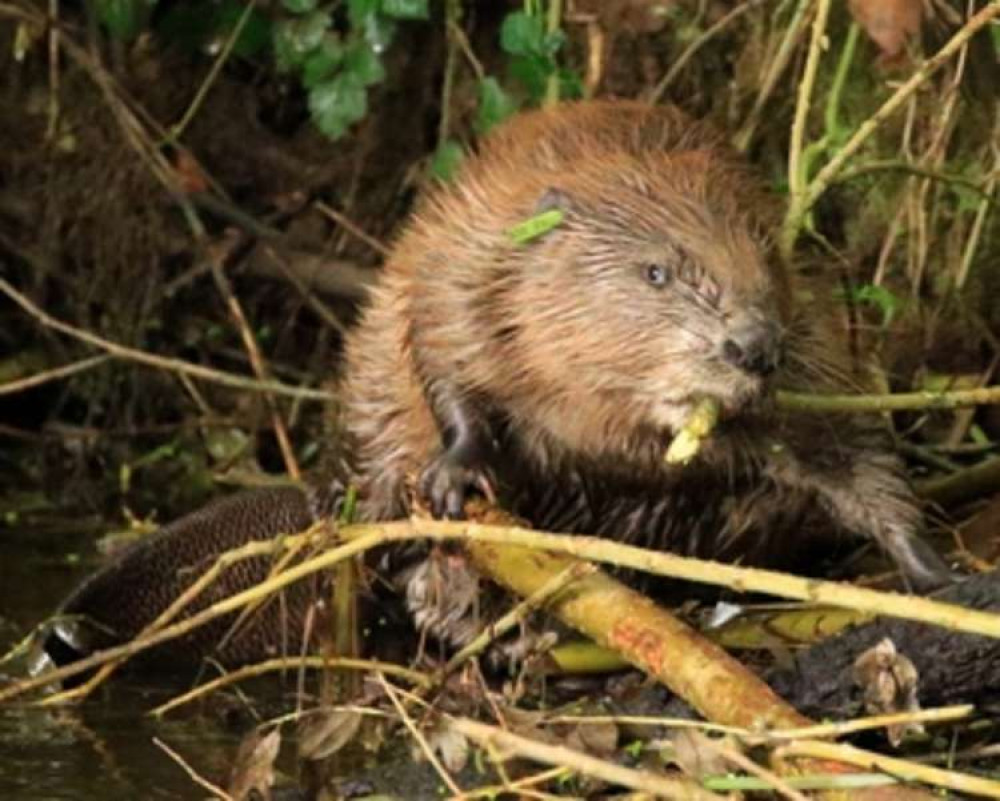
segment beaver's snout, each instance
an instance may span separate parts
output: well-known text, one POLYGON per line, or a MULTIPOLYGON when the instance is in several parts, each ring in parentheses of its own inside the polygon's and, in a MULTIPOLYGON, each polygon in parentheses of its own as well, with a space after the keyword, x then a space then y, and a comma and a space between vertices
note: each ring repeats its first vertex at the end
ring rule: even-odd
POLYGON ((780 363, 782 354, 783 342, 781 327, 773 321, 755 316, 738 322, 730 328, 727 338, 722 342, 721 351, 723 361, 752 375, 764 377, 773 373, 780 363))

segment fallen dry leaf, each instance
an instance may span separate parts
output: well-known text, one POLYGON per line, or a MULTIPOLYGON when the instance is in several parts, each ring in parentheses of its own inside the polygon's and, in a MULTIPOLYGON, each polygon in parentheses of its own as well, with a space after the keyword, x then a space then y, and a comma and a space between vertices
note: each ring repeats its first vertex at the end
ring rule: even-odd
POLYGON ((236 755, 226 792, 236 801, 257 797, 263 799, 271 798, 270 789, 274 782, 274 762, 279 752, 281 741, 280 729, 274 728, 265 736, 258 730, 254 730, 241 742, 236 755))
POLYGON ((672 738, 674 749, 673 759, 679 768, 689 777, 700 780, 708 776, 719 775, 729 772, 729 765, 714 746, 709 738, 703 733, 693 729, 683 729, 676 732, 672 738))
POLYGON ((298 728, 298 752, 302 759, 314 761, 324 760, 341 749, 354 738, 361 724, 362 716, 358 711, 351 709, 329 709, 303 716, 300 720, 298 728))
POLYGON ((886 59, 892 59, 900 55, 908 39, 918 34, 922 22, 923 10, 922 0, 849 0, 849 8, 853 17, 866 33, 878 46, 886 59))

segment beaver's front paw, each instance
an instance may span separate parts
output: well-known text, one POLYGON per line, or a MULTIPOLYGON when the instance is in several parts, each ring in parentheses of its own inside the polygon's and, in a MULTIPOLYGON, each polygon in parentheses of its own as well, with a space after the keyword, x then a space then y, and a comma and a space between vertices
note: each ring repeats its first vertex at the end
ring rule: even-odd
POLYGON ((435 518, 463 519, 465 502, 470 489, 479 490, 490 502, 495 502, 494 479, 491 470, 483 464, 470 464, 458 458, 450 451, 442 454, 427 466, 420 477, 419 490, 422 499, 429 505, 431 513, 435 518))
POLYGON ((478 572, 462 553, 436 546, 426 559, 403 572, 395 579, 404 590, 406 607, 418 631, 427 632, 444 644, 454 648, 461 648, 473 640, 480 630, 480 580, 478 572))

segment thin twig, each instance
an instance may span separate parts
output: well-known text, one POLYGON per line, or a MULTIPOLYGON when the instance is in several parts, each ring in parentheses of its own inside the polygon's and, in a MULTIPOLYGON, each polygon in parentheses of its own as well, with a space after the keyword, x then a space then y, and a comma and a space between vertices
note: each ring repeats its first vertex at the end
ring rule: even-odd
MULTIPOLYGON (((543 103, 544 108, 550 108, 558 104, 560 97, 560 77, 558 68, 547 77, 546 93, 543 103)), ((548 34, 552 36, 559 31, 562 19, 562 0, 548 0, 547 29, 548 34)))
MULTIPOLYGON (((788 177, 790 199, 789 208, 789 216, 794 210, 797 214, 807 187, 808 177, 805 173, 802 161, 806 125, 811 104, 811 100, 824 40, 831 0, 817 0, 817 7, 813 21, 812 30, 805 68, 799 86, 789 148, 788 177)), ((783 257, 788 261, 795 238, 781 237, 780 248, 783 257)), ((800 225, 804 212, 795 221, 800 225)), ((784 230, 792 230, 786 225, 784 230)), ((794 230, 797 235, 798 225, 794 230)))
POLYGON ((982 405, 1000 404, 1000 386, 982 387, 939 392, 923 391, 877 395, 817 395, 778 391, 777 396, 778 404, 785 409, 814 412, 876 412, 910 410, 953 409, 982 405))
POLYGON ((975 712, 975 706, 967 704, 866 717, 801 727, 760 731, 739 727, 686 719, 636 715, 575 715, 559 714, 541 721, 541 725, 569 724, 574 726, 611 724, 635 727, 645 726, 669 729, 689 729, 735 736, 752 745, 807 738, 814 739, 843 737, 861 732, 909 723, 934 723, 949 722, 967 718, 975 712))
POLYGON ((162 750, 183 769, 194 782, 218 798, 224 801, 237 801, 231 795, 221 788, 199 775, 182 756, 165 743, 155 736, 152 741, 156 746, 162 750))
POLYGON ((776 750, 776 757, 808 757, 834 760, 871 770, 880 770, 905 781, 916 781, 965 793, 1000 799, 1000 782, 952 771, 937 768, 860 749, 849 745, 815 741, 802 740, 791 743, 776 750))
POLYGON ((720 743, 711 742, 711 746, 726 760, 745 772, 759 779, 779 795, 794 801, 809 801, 804 795, 795 789, 784 779, 780 776, 750 759, 730 744, 724 741, 720 743))
POLYGON ((883 171, 900 171, 927 178, 940 182, 960 186, 980 196, 981 200, 989 206, 997 204, 990 190, 992 183, 988 180, 985 186, 960 174, 946 173, 900 160, 879 160, 865 163, 845 170, 833 179, 832 183, 842 183, 854 180, 868 174, 883 171))
POLYGON ((200 108, 230 55, 245 26, 256 7, 257 0, 249 0, 232 30, 228 36, 224 45, 212 65, 205 79, 199 87, 191 103, 179 122, 171 128, 170 133, 175 140, 180 138, 200 108))
POLYGON ((784 252, 790 252, 798 235, 804 216, 826 190, 848 162, 881 124, 887 119, 944 64, 960 51, 968 40, 1000 14, 1000 0, 991 1, 968 20, 936 54, 921 65, 882 105, 874 114, 861 124, 851 137, 798 195, 793 195, 792 205, 786 218, 781 237, 784 252))
POLYGON ((684 778, 675 778, 627 768, 589 755, 571 748, 543 743, 502 729, 465 718, 449 718, 451 725, 460 733, 484 746, 491 746, 504 753, 509 752, 537 762, 568 768, 579 774, 595 777, 612 784, 654 794, 660 797, 703 801, 716 800, 720 797, 703 789, 691 780, 684 778))
POLYGON ((411 682, 419 686, 425 686, 430 684, 431 679, 423 673, 398 665, 373 660, 342 658, 327 658, 315 656, 277 658, 250 665, 218 677, 169 700, 149 712, 150 716, 161 717, 169 712, 225 686, 268 673, 303 668, 324 670, 329 669, 346 669, 364 671, 375 671, 411 682))
POLYGON ((649 95, 648 102, 654 105, 659 103, 675 78, 699 50, 733 22, 744 14, 760 5, 763 0, 745 0, 733 8, 694 40, 688 46, 673 62, 667 72, 649 95))
POLYGON ((162 357, 143 351, 118 344, 83 329, 70 325, 55 318, 44 311, 4 279, 0 279, 0 291, 45 326, 104 350, 113 357, 133 361, 165 371, 188 375, 223 385, 245 390, 273 393, 306 400, 314 400, 330 402, 336 400, 333 393, 321 390, 291 386, 275 381, 260 381, 205 367, 174 358, 162 357))
POLYGON ((335 223, 359 240, 367 245, 385 259, 390 255, 390 249, 378 240, 366 232, 343 214, 322 201, 315 203, 315 208, 328 217, 335 223))
POLYGON ((562 572, 532 595, 524 599, 450 658, 442 670, 442 674, 446 676, 451 674, 472 657, 482 652, 491 643, 524 620, 534 611, 542 607, 574 582, 596 569, 592 564, 580 563, 571 566, 562 572))
POLYGON ((789 62, 807 19, 807 11, 811 5, 811 0, 798 0, 797 6, 773 61, 770 66, 753 106, 740 130, 733 138, 734 146, 741 151, 747 150, 756 130, 762 111, 789 62))
MULTIPOLYGON (((270 371, 266 361, 261 353, 256 337, 252 331, 242 307, 223 268, 223 258, 214 245, 203 242, 213 279, 226 304, 249 358, 253 372, 261 383, 271 383, 270 371)), ((263 397, 271 418, 271 425, 281 452, 286 471, 294 480, 299 480, 301 473, 287 429, 273 394, 265 391, 263 397)))
POLYGON ((48 42, 49 74, 48 119, 46 134, 46 139, 52 143, 57 138, 59 129, 60 105, 59 21, 60 8, 59 0, 49 0, 49 15, 53 22, 49 32, 48 42))
POLYGON ((396 690, 386 679, 382 673, 375 674, 391 702, 396 709, 401 720, 420 747, 425 756, 448 788, 453 794, 459 796, 464 792, 457 784, 445 767, 436 756, 433 748, 416 725, 399 698, 396 690))
POLYGON ((110 356, 105 354, 82 359, 60 367, 44 371, 25 378, 0 384, 0 396, 20 392, 43 384, 52 381, 64 378, 93 368, 110 360, 110 356))
POLYGON ((440 112, 437 141, 437 148, 441 149, 449 138, 451 133, 451 107, 453 91, 458 59, 459 42, 453 31, 459 28, 459 21, 461 17, 462 9, 460 0, 446 0, 445 11, 445 25, 446 57, 441 91, 440 112))

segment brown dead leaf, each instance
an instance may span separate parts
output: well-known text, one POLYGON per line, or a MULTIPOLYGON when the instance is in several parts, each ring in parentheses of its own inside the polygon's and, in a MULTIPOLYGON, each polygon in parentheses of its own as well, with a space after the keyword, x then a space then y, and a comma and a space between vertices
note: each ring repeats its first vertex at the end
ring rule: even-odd
POLYGON ((177 149, 174 161, 174 168, 182 191, 186 194, 202 193, 208 191, 208 182, 199 165, 190 152, 184 149, 177 149))
POLYGON ((356 709, 326 709, 301 717, 298 726, 298 754, 303 760, 317 761, 324 760, 340 750, 354 738, 358 731, 363 717, 356 709))
POLYGON ((228 794, 236 801, 241 801, 254 797, 267 800, 271 798, 270 789, 274 782, 274 762, 279 752, 281 741, 280 729, 274 728, 265 736, 258 730, 253 731, 241 742, 236 755, 227 788, 228 794))
POLYGON ((671 738, 674 746, 674 761, 687 776, 699 780, 708 776, 724 774, 728 772, 730 768, 727 762, 719 753, 709 738, 703 733, 693 729, 681 729, 671 738))
POLYGON ((849 0, 849 8, 853 17, 866 33, 878 46, 886 59, 893 59, 901 54, 908 39, 919 33, 923 14, 923 0, 849 0))
POLYGON ((961 544, 969 554, 984 563, 983 567, 996 565, 1000 560, 1000 493, 974 515, 959 526, 961 544))
POLYGON ((610 722, 588 723, 579 725, 569 734, 568 743, 571 747, 604 759, 610 759, 616 754, 619 738, 619 729, 617 725, 610 722))

